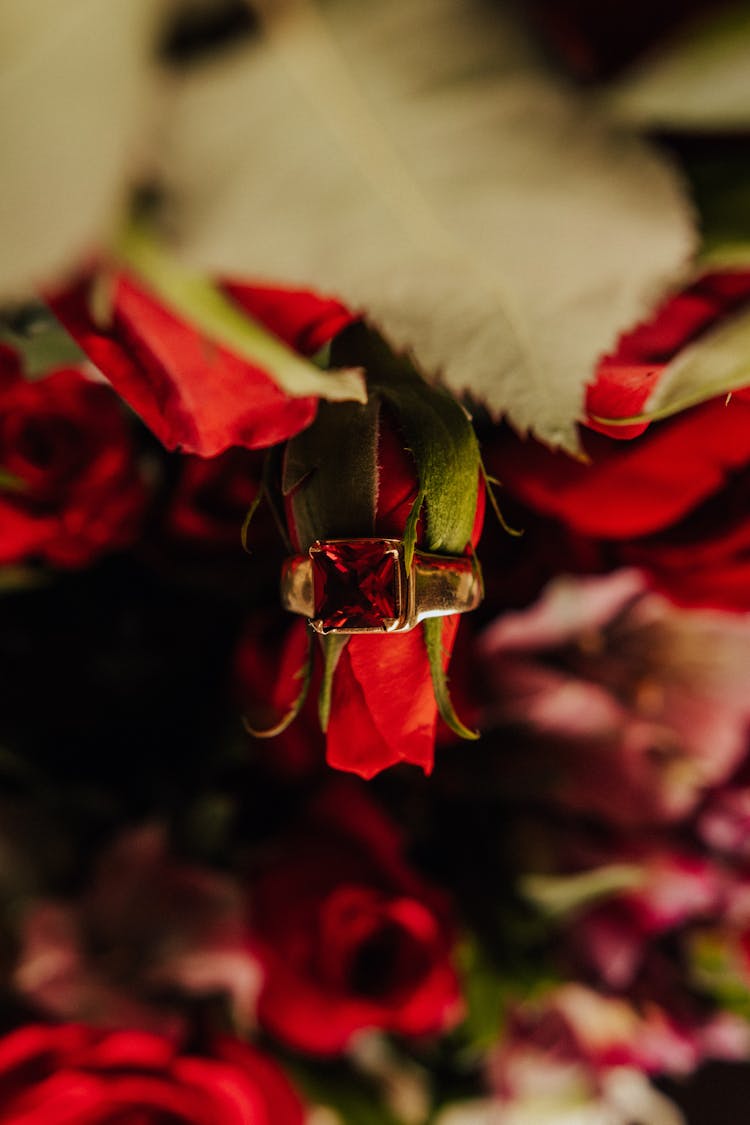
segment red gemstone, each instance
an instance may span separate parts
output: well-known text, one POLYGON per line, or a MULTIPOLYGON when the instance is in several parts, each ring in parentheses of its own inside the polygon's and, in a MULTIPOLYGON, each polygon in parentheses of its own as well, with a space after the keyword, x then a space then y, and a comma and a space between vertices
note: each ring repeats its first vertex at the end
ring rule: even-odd
POLYGON ((381 629, 400 616, 398 581, 398 560, 393 544, 383 540, 355 540, 347 542, 328 542, 312 548, 315 617, 323 631, 334 629, 381 629))

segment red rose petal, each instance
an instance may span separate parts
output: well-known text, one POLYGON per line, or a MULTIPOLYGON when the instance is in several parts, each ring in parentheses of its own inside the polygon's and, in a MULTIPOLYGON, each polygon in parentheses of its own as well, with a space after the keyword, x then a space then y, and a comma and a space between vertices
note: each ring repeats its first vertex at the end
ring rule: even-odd
POLYGON ((300 431, 314 419, 318 399, 310 396, 289 399, 266 372, 207 340, 202 334, 164 308, 132 279, 121 273, 115 283, 112 326, 107 332, 95 325, 89 310, 89 286, 86 280, 49 300, 56 315, 90 358, 168 449, 178 448, 204 456, 213 456, 234 445, 256 448, 273 445, 300 431))
POLYGON ((620 337, 615 351, 601 360, 586 396, 586 423, 589 428, 619 440, 637 438, 648 428, 648 422, 625 425, 610 425, 596 419, 628 418, 641 414, 666 365, 684 347, 750 299, 750 272, 706 274, 691 286, 662 303, 650 319, 620 337))
POLYGON ((722 486, 728 474, 744 465, 750 457, 750 390, 735 393, 728 402, 723 398, 706 403, 655 425, 632 443, 620 444, 594 434, 585 436, 583 445, 591 463, 586 464, 573 460, 563 453, 551 451, 531 440, 524 442, 508 434, 486 457, 491 471, 517 496, 541 513, 557 518, 578 532, 600 538, 623 539, 650 534, 673 523, 722 486))
POLYGON ((338 301, 321 297, 308 291, 256 286, 231 279, 221 281, 221 288, 252 316, 263 323, 270 331, 302 354, 312 355, 357 318, 338 301))

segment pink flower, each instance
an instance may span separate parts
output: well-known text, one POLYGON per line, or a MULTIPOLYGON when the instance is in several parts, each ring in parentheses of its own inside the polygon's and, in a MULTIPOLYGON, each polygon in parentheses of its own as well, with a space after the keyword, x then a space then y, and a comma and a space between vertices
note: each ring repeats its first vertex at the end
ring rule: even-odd
POLYGON ((626 825, 674 821, 690 813, 708 790, 722 783, 744 758, 750 726, 750 624, 742 617, 726 613, 680 609, 650 590, 642 573, 626 570, 602 577, 557 579, 532 608, 500 616, 485 632, 480 647, 489 683, 484 726, 519 727, 540 779, 554 777, 540 797, 626 825))
POLYGON ((229 1001, 237 1024, 246 1027, 252 1025, 261 972, 247 945, 243 898, 234 880, 209 870, 182 864, 168 854, 164 832, 158 825, 149 825, 124 834, 100 857, 92 882, 77 900, 31 899, 26 905, 20 922, 19 951, 13 975, 14 990, 44 1013, 62 1020, 84 1020, 103 1027, 134 1027, 176 1035, 184 1030, 186 1013, 178 998, 224 995, 229 1001))

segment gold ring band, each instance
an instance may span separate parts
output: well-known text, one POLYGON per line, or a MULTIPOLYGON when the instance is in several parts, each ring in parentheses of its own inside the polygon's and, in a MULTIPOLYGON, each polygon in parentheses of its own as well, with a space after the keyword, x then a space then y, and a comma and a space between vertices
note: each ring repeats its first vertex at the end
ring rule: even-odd
POLYGON ((466 612, 475 609, 482 597, 481 579, 473 561, 465 556, 446 556, 415 550, 410 568, 406 568, 404 546, 402 540, 381 538, 316 541, 306 554, 286 559, 282 569, 281 590, 282 605, 289 611, 306 616, 312 628, 322 634, 394 633, 409 631, 425 618, 466 612))

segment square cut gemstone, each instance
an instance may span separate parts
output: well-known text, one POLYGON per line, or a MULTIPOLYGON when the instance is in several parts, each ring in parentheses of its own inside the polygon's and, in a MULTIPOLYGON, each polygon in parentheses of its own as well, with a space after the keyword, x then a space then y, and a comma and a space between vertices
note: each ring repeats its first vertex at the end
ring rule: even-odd
POLYGON ((310 551, 313 567, 314 605, 314 617, 324 632, 333 629, 381 629, 401 616, 399 593, 399 560, 393 544, 383 540, 353 540, 346 542, 329 542, 314 546, 310 551))

